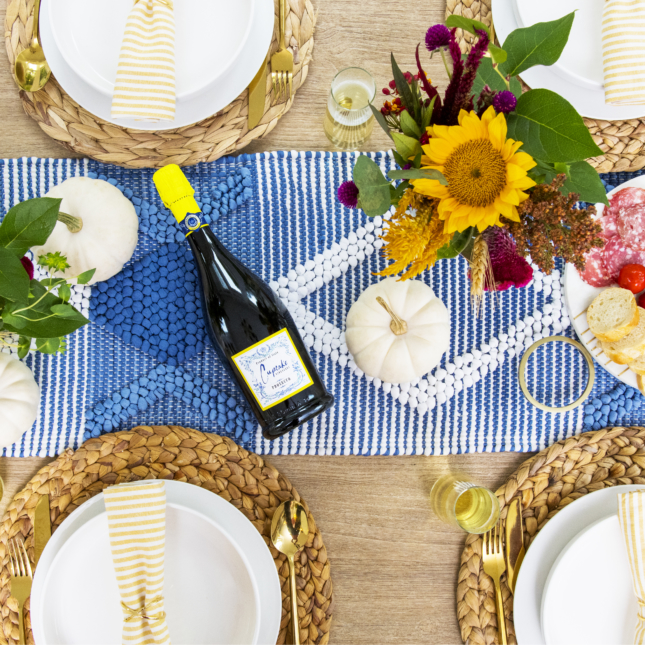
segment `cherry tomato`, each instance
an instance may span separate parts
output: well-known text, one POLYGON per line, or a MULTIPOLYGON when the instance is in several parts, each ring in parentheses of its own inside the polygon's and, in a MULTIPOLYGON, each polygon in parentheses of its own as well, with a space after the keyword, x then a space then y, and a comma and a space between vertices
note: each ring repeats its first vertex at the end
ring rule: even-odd
POLYGON ((619 283, 620 287, 630 290, 635 294, 645 290, 645 267, 638 264, 627 264, 620 270, 619 283))

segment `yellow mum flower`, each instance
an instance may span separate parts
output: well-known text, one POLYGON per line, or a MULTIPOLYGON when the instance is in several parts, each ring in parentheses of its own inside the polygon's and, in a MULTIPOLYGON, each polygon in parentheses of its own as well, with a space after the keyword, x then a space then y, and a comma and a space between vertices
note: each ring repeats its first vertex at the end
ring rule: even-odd
POLYGON ((480 232, 491 226, 501 226, 500 215, 512 221, 519 221, 517 206, 527 199, 528 195, 523 191, 534 186, 535 182, 527 176, 527 171, 536 166, 536 162, 526 153, 517 151, 523 143, 507 138, 507 124, 503 114, 497 115, 491 105, 480 119, 474 111, 469 113, 462 110, 459 116, 459 125, 451 126, 436 125, 427 129, 431 139, 423 149, 427 157, 427 167, 441 171, 448 183, 447 187, 433 179, 418 179, 411 182, 417 192, 440 200, 438 211, 440 219, 445 220, 444 233, 461 232, 472 226, 476 226, 480 232))

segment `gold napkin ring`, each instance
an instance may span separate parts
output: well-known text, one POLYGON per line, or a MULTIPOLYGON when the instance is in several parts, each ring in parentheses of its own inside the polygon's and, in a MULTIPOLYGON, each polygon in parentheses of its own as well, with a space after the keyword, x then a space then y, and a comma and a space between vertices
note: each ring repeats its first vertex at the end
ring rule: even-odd
POLYGON ((122 607, 129 615, 124 618, 124 622, 130 622, 131 620, 139 618, 154 623, 159 622, 164 620, 166 615, 164 611, 162 611, 157 614, 148 614, 147 612, 163 602, 163 598, 161 596, 157 596, 141 608, 137 609, 131 608, 122 601, 121 602, 122 607))
POLYGON ((592 357, 583 345, 577 341, 564 336, 553 336, 538 340, 525 352, 521 360, 519 370, 519 380, 522 391, 527 400, 535 406, 545 411, 558 413, 571 411, 583 403, 588 397, 593 387, 595 379, 595 370, 592 357), (586 387, 581 397, 572 403, 562 407, 550 407, 536 400, 528 390, 526 383, 525 371, 528 360, 531 354, 540 346, 546 343, 560 341, 573 345, 580 351, 586 360, 589 372, 589 379, 586 387))

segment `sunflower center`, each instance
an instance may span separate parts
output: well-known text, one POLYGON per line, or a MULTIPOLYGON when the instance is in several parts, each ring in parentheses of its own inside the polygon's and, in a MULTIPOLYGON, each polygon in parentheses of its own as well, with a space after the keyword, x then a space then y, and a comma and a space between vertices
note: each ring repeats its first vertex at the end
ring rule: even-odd
POLYGON ((452 197, 460 203, 475 207, 483 207, 493 203, 495 199, 499 196, 506 184, 506 164, 500 153, 495 149, 490 141, 485 139, 474 139, 457 146, 444 164, 444 175, 448 182, 448 189, 452 197))

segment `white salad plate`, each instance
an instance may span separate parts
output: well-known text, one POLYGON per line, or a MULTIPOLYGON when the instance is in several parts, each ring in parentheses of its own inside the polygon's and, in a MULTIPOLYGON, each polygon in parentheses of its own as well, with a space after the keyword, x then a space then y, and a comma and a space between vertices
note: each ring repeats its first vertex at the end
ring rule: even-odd
MULTIPOLYGON (((564 291, 565 303, 576 334, 582 343, 593 356, 597 363, 625 384, 638 389, 637 375, 625 365, 619 365, 610 360, 596 340, 587 323, 586 310, 592 302, 605 288, 594 287, 583 281, 575 267, 567 263, 564 274, 564 291)), ((626 187, 637 187, 645 189, 645 176, 639 176, 620 185, 608 193, 608 198, 626 187)), ((604 204, 596 204, 598 216, 602 215, 604 204)))
MULTIPOLYGON (((513 620, 518 643, 522 645, 547 645, 542 626, 542 606, 549 574, 561 553, 580 532, 599 521, 617 514, 617 494, 632 491, 645 489, 645 485, 614 486, 613 487, 587 494, 560 510, 540 531, 528 549, 518 575, 514 597, 514 609, 513 620)), ((586 599, 597 592, 595 584, 586 590, 586 599)), ((586 564, 597 573, 594 559, 586 564)))
MULTIPOLYGON (((274 561, 263 539, 248 519, 232 505, 210 491, 185 483, 166 481, 167 503, 164 584, 165 609, 172 642, 185 644, 275 644, 279 633, 281 616, 281 588, 274 561)), ((31 599, 31 620, 35 641, 42 645, 114 645, 121 642, 123 617, 110 548, 108 526, 103 495, 99 494, 75 510, 55 532, 42 553, 34 578, 31 599)))
POLYGON ((614 514, 591 525, 579 533, 564 549, 553 566, 546 584, 542 608, 542 624, 547 645, 633 645, 638 613, 638 602, 634 591, 626 546, 617 515, 614 514))
POLYGON ((42 45, 54 75, 66 92, 80 105, 96 116, 119 126, 151 131, 174 129, 195 123, 209 117, 228 105, 247 87, 263 63, 272 41, 274 24, 274 0, 242 0, 232 3, 221 0, 183 0, 175 3, 176 19, 176 81, 177 95, 176 114, 173 122, 132 119, 111 119, 111 104, 121 42, 128 13, 132 6, 132 0, 45 0, 42 5, 40 27, 42 45))
POLYGON ((576 12, 569 39, 559 60, 553 66, 536 66, 521 73, 522 80, 531 88, 544 88, 554 91, 571 103, 582 116, 598 119, 617 120, 638 118, 645 115, 645 106, 618 106, 605 103, 601 37, 602 12, 605 0, 522 0, 492 0, 493 23, 501 45, 512 31, 538 23, 556 20, 572 12, 576 12))

